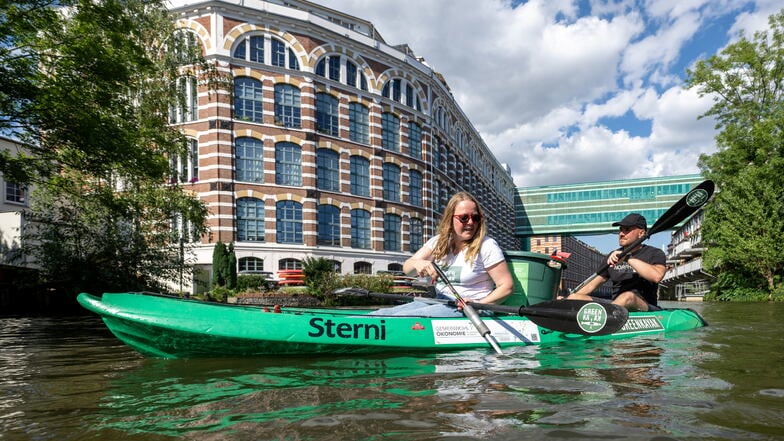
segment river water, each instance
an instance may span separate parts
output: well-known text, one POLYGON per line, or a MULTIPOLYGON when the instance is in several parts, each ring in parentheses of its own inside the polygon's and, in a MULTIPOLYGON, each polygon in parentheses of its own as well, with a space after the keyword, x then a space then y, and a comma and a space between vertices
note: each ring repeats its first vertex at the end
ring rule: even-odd
POLYGON ((704 315, 710 327, 667 335, 592 343, 576 342, 558 346, 509 348, 503 356, 495 356, 490 349, 423 356, 402 353, 383 356, 165 360, 144 358, 116 340, 95 316, 0 318, 0 440, 435 440, 515 440, 526 439, 579 440, 763 440, 784 439, 784 341, 781 322, 784 304, 705 304, 687 304, 704 315))

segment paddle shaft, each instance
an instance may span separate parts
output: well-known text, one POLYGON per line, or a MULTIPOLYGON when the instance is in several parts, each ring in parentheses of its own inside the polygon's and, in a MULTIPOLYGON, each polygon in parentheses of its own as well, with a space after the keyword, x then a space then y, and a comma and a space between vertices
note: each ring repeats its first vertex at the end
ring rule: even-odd
MULTIPOLYGON (((579 314, 582 307, 591 302, 578 300, 560 300, 542 303, 528 307, 478 303, 472 303, 472 308, 527 317, 539 326, 560 332, 587 335, 605 335, 613 333, 621 329, 628 319, 628 311, 623 307, 609 303, 595 303, 603 308, 607 315, 607 321, 604 327, 592 332, 585 331, 578 323, 579 314)), ((334 292, 339 295, 347 295, 405 301, 418 301, 435 304, 446 304, 452 306, 457 306, 457 301, 424 297, 415 297, 401 294, 379 293, 357 288, 345 288, 334 292)))
MULTIPOLYGON (((619 253, 618 263, 633 250, 653 235, 659 232, 672 228, 689 217, 708 201, 714 190, 715 186, 712 180, 705 180, 697 186, 692 189, 664 213, 644 235, 628 245, 624 247, 618 248, 619 253)), ((605 271, 610 266, 606 260, 598 270, 587 279, 571 290, 571 292, 576 292, 595 279, 600 273, 605 271)))
POLYGON ((503 354, 495 339, 491 334, 490 330, 487 326, 481 319, 476 311, 473 307, 463 300, 457 291, 448 279, 446 275, 435 262, 431 262, 433 267, 439 276, 450 290, 455 297, 458 303, 462 305, 462 311, 488 343, 499 355, 503 354))

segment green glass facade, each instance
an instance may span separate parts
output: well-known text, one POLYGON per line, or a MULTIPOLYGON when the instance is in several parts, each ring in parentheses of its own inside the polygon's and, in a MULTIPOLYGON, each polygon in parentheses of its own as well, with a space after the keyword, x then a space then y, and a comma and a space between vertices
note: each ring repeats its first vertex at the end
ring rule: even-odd
POLYGON ((518 188, 519 198, 515 207, 516 213, 516 235, 524 239, 529 236, 555 234, 568 235, 601 234, 614 232, 617 228, 610 225, 631 212, 638 212, 647 218, 650 227, 663 213, 692 188, 704 180, 699 174, 678 176, 597 182, 575 184, 518 188))

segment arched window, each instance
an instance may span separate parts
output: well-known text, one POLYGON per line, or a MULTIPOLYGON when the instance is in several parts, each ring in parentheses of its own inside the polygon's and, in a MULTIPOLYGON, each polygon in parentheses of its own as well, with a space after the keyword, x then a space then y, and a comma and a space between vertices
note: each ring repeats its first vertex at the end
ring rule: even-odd
POLYGON ((277 185, 302 186, 301 146, 290 142, 280 142, 275 145, 275 163, 276 171, 275 180, 277 185))
POLYGON ((334 136, 339 136, 339 115, 338 100, 334 97, 326 93, 316 93, 316 127, 318 132, 334 136))
POLYGON ((261 82, 255 79, 246 77, 239 77, 234 79, 235 88, 234 93, 235 105, 234 109, 235 117, 240 120, 261 123, 263 119, 263 111, 262 86, 261 82))
POLYGON ((371 219, 369 211, 361 209, 351 209, 351 245, 353 248, 366 249, 371 249, 371 219))
POLYGON ((360 261, 354 263, 354 274, 372 274, 372 264, 368 262, 360 261))
POLYGON ((299 270, 303 268, 302 261, 292 258, 286 258, 279 260, 278 265, 278 270, 299 270))
POLYGON ((368 90, 366 77, 361 71, 357 65, 351 61, 346 60, 346 84, 366 91, 368 90))
POLYGON ((236 206, 237 228, 237 241, 250 241, 263 242, 265 230, 264 213, 264 201, 259 199, 246 197, 237 199, 236 206))
POLYGON ((351 140, 358 143, 367 144, 369 143, 369 109, 360 103, 356 102, 351 102, 349 105, 349 135, 351 140))
POLYGON ((260 63, 264 63, 264 52, 265 40, 263 36, 257 35, 253 35, 240 39, 233 53, 233 57, 241 59, 260 63))
POLYGON ((263 147, 261 141, 257 139, 248 137, 238 137, 235 141, 235 156, 236 178, 238 181, 263 183, 263 147))
POLYGON ((197 120, 198 99, 197 88, 197 79, 193 76, 183 76, 175 80, 173 87, 177 92, 179 99, 178 103, 170 107, 169 112, 169 123, 174 124, 197 120))
POLYGON ((390 263, 388 266, 387 270, 390 271, 402 271, 403 269, 403 265, 399 263, 390 263))
POLYGON ((288 64, 288 68, 294 70, 299 70, 299 63, 293 51, 283 42, 272 37, 271 42, 271 64, 280 67, 286 67, 288 64))
POLYGON ((401 219, 399 215, 388 213, 384 215, 384 222, 383 226, 384 232, 383 234, 384 238, 384 251, 401 251, 401 219))
POLYGON ((388 112, 382 113, 382 148, 388 150, 398 152, 400 151, 399 143, 400 121, 397 116, 388 112))
POLYGON ((276 202, 276 238, 278 243, 299 244, 303 244, 302 223, 302 204, 295 201, 287 200, 276 202))
POLYGON ((276 66, 295 70, 299 70, 299 63, 292 49, 288 47, 287 43, 274 37, 259 35, 251 35, 240 38, 232 54, 233 58, 276 66), (269 42, 269 48, 267 48, 267 42, 269 42))
POLYGON ((316 65, 315 71, 316 75, 322 76, 331 80, 340 82, 347 85, 367 91, 368 87, 367 79, 361 69, 352 61, 338 54, 329 54, 320 59, 316 65), (345 64, 345 70, 340 68, 345 64), (346 72, 342 75, 340 74, 346 72))
POLYGON ((301 128, 301 100, 300 89, 290 84, 275 84, 275 123, 286 127, 301 128))
POLYGON ((334 272, 340 274, 342 271, 342 264, 340 261, 334 260, 329 261, 332 263, 333 269, 334 272))
POLYGON ((264 162, 263 155, 264 149, 258 139, 246 137, 238 137, 234 142, 234 160, 236 171, 237 180, 245 182, 264 182, 264 162))
POLYGON ((317 188, 329 191, 340 191, 339 182, 339 154, 333 150, 325 148, 319 148, 317 151, 317 188))
POLYGON ((384 163, 382 171, 383 181, 383 197, 385 200, 398 202, 400 199, 400 167, 393 163, 384 163))
POLYGON ((264 263, 263 259, 256 257, 245 257, 238 259, 238 271, 241 273, 245 273, 262 272, 264 269, 264 263))
POLYGON ((421 111, 421 101, 416 93, 414 85, 402 78, 392 78, 383 85, 382 90, 382 96, 388 98, 412 108, 421 111))
POLYGON ((421 219, 416 218, 412 218, 410 222, 410 251, 413 253, 419 250, 423 246, 424 242, 423 227, 423 223, 421 219))
POLYGON ((170 163, 171 183, 192 183, 198 181, 198 141, 188 137, 185 142, 186 144, 186 149, 181 155, 170 158, 170 163))
POLYGON ((318 228, 317 245, 337 246, 341 246, 340 237, 340 209, 333 205, 319 205, 318 206, 318 228))
POLYGON ((173 33, 172 38, 169 44, 169 50, 173 52, 176 62, 181 65, 194 64, 199 56, 201 55, 201 48, 197 35, 193 32, 187 29, 178 29, 173 33))
POLYGON ((350 159, 350 192, 355 195, 368 197, 370 194, 369 188, 370 184, 370 161, 362 156, 354 155, 350 159))

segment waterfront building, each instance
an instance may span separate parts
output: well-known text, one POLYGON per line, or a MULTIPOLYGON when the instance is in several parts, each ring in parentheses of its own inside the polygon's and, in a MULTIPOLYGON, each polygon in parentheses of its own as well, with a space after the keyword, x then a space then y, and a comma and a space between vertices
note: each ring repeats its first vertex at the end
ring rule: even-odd
MULTIPOLYGON (((0 173, 0 185, 2 189, 2 199, 0 199, 0 273, 4 273, 16 267, 25 267, 30 266, 25 257, 18 252, 22 245, 21 235, 25 220, 22 211, 29 206, 29 187, 17 183, 0 173)), ((22 144, 12 138, 0 135, 0 149, 5 151, 14 156, 27 151, 22 144)))
POLYGON ((689 301, 700 301, 709 290, 711 283, 716 277, 704 271, 702 265, 702 256, 705 249, 702 239, 701 230, 703 215, 703 210, 701 209, 685 223, 672 232, 671 239, 667 252, 668 256, 668 270, 660 284, 660 297, 666 299, 689 301))
MULTIPOLYGON (((548 254, 562 252, 570 254, 566 261, 567 266, 562 275, 562 292, 568 292, 592 275, 605 261, 606 255, 572 236, 617 233, 617 227, 613 227, 612 223, 621 219, 632 211, 645 215, 650 228, 659 217, 692 188, 704 180, 699 174, 687 175, 530 187, 518 189, 519 201, 516 207, 516 232, 521 239, 523 249, 548 254)), ((611 295, 611 285, 608 281, 598 290, 600 295, 611 295)), ((691 261, 692 271, 700 271, 699 261, 691 261)), ((671 258, 683 263, 685 253, 671 258)), ((664 284, 671 277, 672 269, 665 277, 664 284)))
MULTIPOLYGON (((172 185, 183 185, 209 206, 208 234, 197 239, 188 234, 187 225, 174 224, 190 247, 197 269, 196 281, 208 281, 213 249, 216 242, 233 243, 240 272, 275 271, 300 268, 306 257, 326 257, 343 273, 370 273, 402 269, 402 263, 430 237, 450 196, 465 189, 478 198, 486 213, 489 232, 505 250, 520 249, 514 228, 514 201, 516 194, 509 167, 499 163, 456 102, 444 77, 404 44, 388 45, 371 22, 305 1, 209 1, 175 0, 168 2, 178 29, 177 40, 200 46, 204 56, 229 82, 215 90, 198 76, 185 74, 176 85, 187 95, 181 108, 171 110, 170 118, 188 137, 189 153, 172 161, 172 185)), ((192 291, 208 289, 203 282, 192 291)))

